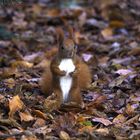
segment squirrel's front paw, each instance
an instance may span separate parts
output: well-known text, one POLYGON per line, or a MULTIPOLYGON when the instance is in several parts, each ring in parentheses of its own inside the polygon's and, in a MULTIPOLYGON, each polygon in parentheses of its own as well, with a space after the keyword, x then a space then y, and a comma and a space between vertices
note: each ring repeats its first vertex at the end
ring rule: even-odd
POLYGON ((78 70, 76 70, 72 72, 71 71, 70 76, 75 77, 78 75, 78 70))
POLYGON ((61 71, 60 75, 63 76, 67 75, 66 74, 66 71, 61 71))

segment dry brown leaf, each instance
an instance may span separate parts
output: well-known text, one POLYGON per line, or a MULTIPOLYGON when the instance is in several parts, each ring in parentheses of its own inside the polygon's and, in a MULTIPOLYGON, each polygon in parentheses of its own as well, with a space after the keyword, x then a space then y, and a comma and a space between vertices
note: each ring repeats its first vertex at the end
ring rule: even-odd
POLYGON ((96 118, 92 119, 92 121, 97 122, 99 122, 105 125, 106 126, 108 126, 112 124, 112 122, 106 119, 102 118, 96 118))
POLYGON ((46 122, 44 119, 38 118, 34 124, 33 127, 38 128, 39 128, 43 126, 45 126, 46 122))
POLYGON ((3 82, 5 82, 5 86, 6 85, 10 88, 12 89, 16 84, 15 80, 12 78, 8 78, 10 79, 7 79, 3 82))
POLYGON ((36 52, 38 53, 34 53, 27 55, 26 54, 23 58, 23 60, 31 63, 36 63, 41 61, 44 57, 44 53, 40 52, 36 52))
POLYGON ((8 137, 10 138, 6 138, 5 140, 16 140, 16 138, 12 137, 8 137))
POLYGON ((34 115, 43 119, 47 119, 47 115, 39 110, 34 110, 32 111, 34 115))
POLYGON ((59 17, 60 15, 61 10, 60 12, 60 10, 55 8, 56 9, 51 9, 47 10, 46 16, 47 14, 47 16, 52 18, 53 17, 59 17))
POLYGON ((21 75, 18 70, 17 68, 4 68, 2 73, 0 73, 0 76, 4 78, 6 78, 14 75, 15 77, 19 77, 21 75))
POLYGON ((80 116, 77 117, 77 122, 80 122, 78 123, 86 121, 89 117, 90 119, 90 117, 80 115, 80 116))
POLYGON ((86 38, 88 37, 84 35, 79 32, 75 32, 75 39, 76 43, 80 46, 81 45, 85 45, 85 46, 90 44, 90 42, 88 38, 86 38))
POLYGON ((102 95, 97 98, 96 99, 93 103, 97 106, 98 106, 105 101, 106 101, 106 96, 102 95))
POLYGON ((104 56, 100 58, 99 57, 98 63, 99 61, 99 64, 103 66, 104 65, 106 65, 108 60, 109 60, 109 57, 108 56, 104 56))
POLYGON ((111 21, 110 22, 109 27, 114 28, 124 28, 125 24, 123 21, 115 20, 111 21))
POLYGON ((119 114, 118 116, 113 119, 113 123, 116 124, 120 124, 125 122, 126 121, 126 117, 122 114, 119 114))
POLYGON ((32 6, 32 10, 35 15, 39 15, 41 13, 42 7, 41 6, 37 4, 33 4, 32 6))
POLYGON ((69 134, 64 131, 60 131, 60 132, 59 136, 61 140, 70 140, 70 138, 69 134))
MULTIPOLYGON (((57 100, 55 99, 51 99, 51 96, 49 96, 46 100, 45 98, 44 106, 43 104, 44 109, 50 112, 59 108, 59 104, 57 100)), ((53 95, 52 94, 52 96, 53 96, 53 95)))
POLYGON ((103 135, 104 135, 104 136, 109 134, 109 129, 107 128, 98 128, 100 129, 96 129, 95 131, 103 135))
POLYGON ((128 76, 129 75, 122 75, 118 77, 109 83, 109 87, 113 88, 113 87, 121 85, 123 82, 128 76))
POLYGON ((17 111, 21 110, 23 108, 24 104, 20 99, 18 95, 14 96, 10 101, 9 99, 9 109, 10 109, 9 113, 9 117, 13 117, 14 113, 17 111))
POLYGON ((135 109, 132 105, 128 104, 127 105, 125 111, 128 115, 132 115, 133 114, 135 109))
POLYGON ((140 47, 137 47, 133 48, 130 52, 129 50, 128 55, 140 55, 140 47))
POLYGON ((36 136, 35 135, 31 135, 27 136, 23 135, 20 140, 38 140, 36 136))
POLYGON ((21 29, 25 29, 26 28, 28 23, 23 19, 18 17, 13 17, 13 26, 16 28, 21 29))
POLYGON ((26 122, 34 120, 34 116, 33 118, 32 116, 29 112, 25 111, 27 112, 20 112, 19 115, 21 119, 21 121, 26 121, 26 122))
POLYGON ((101 31, 102 36, 106 39, 109 37, 111 37, 113 34, 113 29, 109 27, 106 28, 101 31))
POLYGON ((96 129, 92 126, 85 126, 81 128, 80 127, 79 132, 89 132, 87 133, 91 132, 92 134, 93 130, 94 130, 96 129))

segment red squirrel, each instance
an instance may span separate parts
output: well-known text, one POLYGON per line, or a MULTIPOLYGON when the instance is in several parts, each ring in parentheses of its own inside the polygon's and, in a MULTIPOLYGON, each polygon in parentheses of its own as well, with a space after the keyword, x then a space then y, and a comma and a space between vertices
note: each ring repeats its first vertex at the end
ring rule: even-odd
POLYGON ((72 27, 68 27, 68 31, 69 35, 68 37, 64 36, 64 34, 63 30, 59 28, 56 30, 58 35, 58 52, 57 54, 51 62, 49 67, 47 68, 42 77, 41 83, 41 88, 44 94, 49 95, 53 93, 55 94, 58 102, 58 106, 59 106, 64 103, 68 103, 70 102, 75 103, 78 105, 82 105, 83 103, 82 99, 81 90, 83 90, 87 89, 91 82, 91 74, 89 68, 85 63, 85 62, 80 59, 76 54, 77 46, 75 42, 74 35, 72 27))

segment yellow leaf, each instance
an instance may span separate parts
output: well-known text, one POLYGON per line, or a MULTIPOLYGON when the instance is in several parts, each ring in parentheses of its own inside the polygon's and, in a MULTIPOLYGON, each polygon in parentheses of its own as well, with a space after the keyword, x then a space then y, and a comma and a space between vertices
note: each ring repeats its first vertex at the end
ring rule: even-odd
POLYGON ((17 111, 21 110, 22 109, 24 105, 22 101, 20 99, 18 95, 14 96, 9 102, 9 109, 10 109, 9 113, 9 117, 13 117, 14 113, 17 111))
POLYGON ((105 38, 111 37, 113 34, 113 29, 109 27, 106 28, 101 31, 102 36, 105 38))
POLYGON ((120 124, 126 121, 126 119, 124 115, 123 114, 119 114, 116 118, 113 119, 113 123, 118 124, 120 124))
POLYGON ((33 120, 34 120, 34 119, 30 113, 28 112, 21 112, 19 113, 21 120, 22 121, 26 121, 27 122, 33 120))
POLYGON ((4 80, 5 84, 6 85, 10 88, 12 89, 15 85, 16 84, 14 79, 13 78, 9 78, 9 79, 4 80))

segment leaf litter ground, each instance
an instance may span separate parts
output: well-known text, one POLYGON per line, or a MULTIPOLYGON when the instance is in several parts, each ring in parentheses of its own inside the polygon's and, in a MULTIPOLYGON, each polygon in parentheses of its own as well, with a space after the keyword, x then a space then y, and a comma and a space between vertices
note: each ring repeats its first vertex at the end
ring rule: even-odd
POLYGON ((140 36, 139 19, 140 14, 139 11, 140 2, 138 0, 134 1, 108 1, 98 0, 80 3, 80 1, 73 1, 64 3, 60 1, 60 3, 54 0, 50 2, 40 0, 36 2, 19 2, 15 1, 1 6, 0 13, 0 99, 0 139, 13 140, 19 139, 23 140, 54 139, 61 139, 66 140, 73 139, 114 140, 112 139, 123 140, 140 140, 140 92, 139 88, 140 82, 140 44, 139 40, 140 36), (55 102, 52 103, 51 97, 46 99, 40 90, 39 81, 45 67, 48 66, 52 58, 57 53, 57 44, 55 28, 64 26, 64 22, 72 25, 75 29, 75 36, 78 47, 78 53, 86 62, 92 71, 92 91, 83 91, 83 99, 86 106, 82 109, 70 106, 64 106, 59 110, 52 111, 55 107, 55 102), (74 2, 81 4, 77 6, 74 2))

